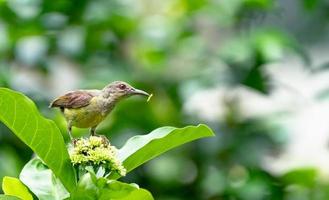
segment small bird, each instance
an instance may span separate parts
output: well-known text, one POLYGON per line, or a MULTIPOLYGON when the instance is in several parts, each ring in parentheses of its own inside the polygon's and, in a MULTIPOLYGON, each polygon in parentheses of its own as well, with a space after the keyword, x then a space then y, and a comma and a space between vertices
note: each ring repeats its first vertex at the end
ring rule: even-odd
POLYGON ((82 90, 72 91, 65 94, 57 98, 50 104, 49 108, 59 107, 63 114, 67 122, 67 127, 68 131, 71 141, 74 141, 72 134, 72 126, 80 128, 90 128, 90 133, 92 136, 96 135, 96 128, 106 117, 114 108, 117 103, 124 99, 134 95, 138 95, 149 96, 147 92, 137 89, 122 81, 116 81, 111 83, 106 86, 101 90, 82 90))

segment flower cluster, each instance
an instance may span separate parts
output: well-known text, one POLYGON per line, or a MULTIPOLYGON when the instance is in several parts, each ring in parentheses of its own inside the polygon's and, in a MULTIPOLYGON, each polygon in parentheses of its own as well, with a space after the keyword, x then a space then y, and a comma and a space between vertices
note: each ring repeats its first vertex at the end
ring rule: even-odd
POLYGON ((119 175, 124 176, 126 175, 126 169, 123 167, 121 162, 117 158, 116 153, 117 155, 117 150, 115 146, 111 146, 107 139, 102 137, 94 136, 85 139, 81 138, 75 141, 75 145, 71 148, 70 153, 71 162, 72 162, 74 166, 94 166, 98 167, 102 166, 111 172, 117 172, 119 175))

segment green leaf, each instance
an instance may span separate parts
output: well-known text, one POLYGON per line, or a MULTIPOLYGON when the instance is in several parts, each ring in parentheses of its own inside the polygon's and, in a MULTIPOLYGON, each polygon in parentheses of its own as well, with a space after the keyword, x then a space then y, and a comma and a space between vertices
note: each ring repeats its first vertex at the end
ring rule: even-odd
POLYGON ((316 184, 318 176, 317 171, 316 169, 312 168, 302 168, 294 170, 288 172, 282 176, 282 181, 287 184, 294 184, 303 186, 308 187, 314 187, 316 184))
POLYGON ((61 200, 66 198, 70 196, 70 195, 66 190, 60 180, 54 176, 53 172, 45 165, 42 162, 39 158, 34 158, 26 164, 21 172, 20 176, 20 180, 37 196, 39 200, 61 200))
POLYGON ((92 200, 97 199, 99 191, 98 187, 95 184, 92 180, 91 175, 90 173, 85 173, 81 178, 78 183, 76 190, 71 193, 71 197, 68 199, 73 200, 77 200, 81 199, 88 200, 92 200))
POLYGON ((2 188, 5 194, 8 195, 14 196, 20 198, 24 200, 33 200, 33 198, 29 191, 26 187, 19 179, 13 177, 9 177, 7 176, 3 178, 2 188))
POLYGON ((197 126, 188 126, 183 128, 167 127, 162 127, 157 129, 146 135, 135 136, 129 139, 126 143, 118 152, 118 158, 122 161, 124 166, 128 172, 132 170, 153 158, 175 147, 179 146, 183 144, 200 138, 214 136, 213 131, 206 125, 201 124, 197 126))
POLYGON ((75 174, 62 136, 58 128, 53 121, 47 119, 40 115, 34 103, 27 97, 20 93, 4 88, 0 88, 0 120, 9 128, 43 160, 47 165, 62 182, 65 187, 70 191, 72 191, 76 184, 75 174))
POLYGON ((88 200, 128 200, 132 199, 137 200, 153 200, 152 195, 147 190, 139 188, 136 184, 123 183, 119 181, 113 180, 108 180, 104 178, 97 178, 95 174, 89 172, 82 176, 78 184, 76 191, 72 193, 70 200, 77 200, 81 199, 88 200))
POLYGON ((6 195, 0 195, 0 200, 21 200, 21 199, 14 196, 6 195))
POLYGON ((139 188, 136 184, 130 184, 124 183, 114 180, 110 180, 103 189, 102 191, 99 199, 102 200, 112 199, 119 200, 132 200, 130 199, 139 200, 153 200, 153 198, 150 192, 144 189, 139 188))

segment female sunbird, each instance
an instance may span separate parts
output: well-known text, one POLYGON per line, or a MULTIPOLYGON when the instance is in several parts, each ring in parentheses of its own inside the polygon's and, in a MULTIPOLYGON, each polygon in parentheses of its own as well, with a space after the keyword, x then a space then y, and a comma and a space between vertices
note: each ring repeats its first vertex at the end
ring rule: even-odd
POLYGON ((120 81, 115 81, 106 86, 101 90, 80 90, 69 92, 57 98, 51 103, 49 107, 59 107, 63 114, 67 122, 67 126, 69 135, 71 140, 73 141, 72 132, 72 126, 80 128, 90 128, 90 134, 95 135, 96 128, 106 117, 113 109, 117 103, 124 99, 134 95, 138 95, 149 96, 147 92, 134 88, 127 83, 120 81))

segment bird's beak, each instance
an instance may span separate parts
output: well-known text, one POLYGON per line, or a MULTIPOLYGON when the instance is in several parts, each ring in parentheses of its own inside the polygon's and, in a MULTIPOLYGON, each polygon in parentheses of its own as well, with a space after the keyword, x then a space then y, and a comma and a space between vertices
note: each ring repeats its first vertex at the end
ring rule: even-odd
POLYGON ((150 95, 146 92, 142 90, 136 89, 132 89, 131 92, 131 94, 136 95, 148 96, 150 95))

